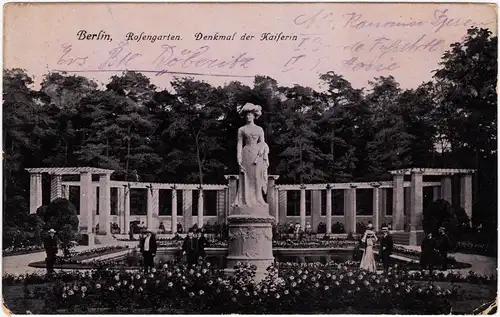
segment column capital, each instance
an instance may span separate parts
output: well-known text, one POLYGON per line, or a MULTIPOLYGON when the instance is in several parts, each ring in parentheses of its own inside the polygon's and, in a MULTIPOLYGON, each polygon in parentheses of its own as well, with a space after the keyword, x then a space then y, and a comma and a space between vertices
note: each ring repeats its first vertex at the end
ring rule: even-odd
POLYGON ((306 185, 302 184, 301 183, 300 188, 301 190, 305 190, 307 188, 306 185))
POLYGON ((177 189, 177 185, 175 184, 172 186, 171 187, 172 190, 176 190, 177 189))
POLYGON ((333 185, 331 184, 327 184, 325 188, 328 190, 331 190, 333 187, 333 185))
POLYGON ((375 188, 379 188, 382 184, 379 182, 374 182, 369 184, 371 185, 371 186, 375 188))
POLYGON ((356 184, 351 184, 353 183, 349 184, 349 187, 352 189, 354 189, 358 187, 356 184))
POLYGON ((229 175, 224 175, 225 179, 228 180, 233 180, 233 179, 237 180, 239 179, 239 175, 231 174, 229 175))
MULTIPOLYGON (((277 180, 279 179, 279 175, 268 175, 268 179, 273 180, 277 180)), ((227 175, 225 176, 229 176, 231 175, 227 175)))
POLYGON ((411 173, 411 175, 423 175, 424 173, 424 169, 415 169, 417 170, 412 170, 411 173))

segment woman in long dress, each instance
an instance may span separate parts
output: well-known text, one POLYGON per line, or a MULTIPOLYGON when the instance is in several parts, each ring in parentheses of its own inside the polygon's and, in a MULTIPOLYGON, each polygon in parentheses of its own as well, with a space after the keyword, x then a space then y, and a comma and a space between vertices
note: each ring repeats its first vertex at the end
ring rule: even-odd
POLYGON ((373 248, 378 239, 377 238, 375 233, 372 229, 372 225, 370 223, 367 228, 361 241, 365 245, 365 250, 360 264, 360 268, 372 272, 376 272, 376 265, 373 248))
POLYGON ((268 158, 269 148, 265 142, 263 129, 255 124, 253 121, 261 115, 261 107, 247 102, 240 111, 240 114, 246 118, 247 124, 238 129, 237 157, 240 170, 238 191, 234 206, 249 206, 247 207, 267 205, 262 194, 267 194, 267 182, 268 178, 267 171, 269 164, 268 158))

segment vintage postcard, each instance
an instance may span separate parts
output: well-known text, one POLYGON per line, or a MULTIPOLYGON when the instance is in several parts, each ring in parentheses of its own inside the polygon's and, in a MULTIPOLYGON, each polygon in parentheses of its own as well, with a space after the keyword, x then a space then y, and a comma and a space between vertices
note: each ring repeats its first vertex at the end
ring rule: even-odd
POLYGON ((4 6, 3 62, 3 236, 2 255, 4 312, 18 314, 456 314, 496 313, 497 279, 497 6, 485 3, 11 3, 4 6))

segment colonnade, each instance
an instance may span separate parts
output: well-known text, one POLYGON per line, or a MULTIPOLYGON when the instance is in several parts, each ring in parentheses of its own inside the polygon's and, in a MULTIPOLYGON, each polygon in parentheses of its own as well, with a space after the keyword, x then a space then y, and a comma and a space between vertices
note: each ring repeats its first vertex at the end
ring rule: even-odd
MULTIPOLYGON (((389 218, 394 230, 402 232, 405 228, 405 205, 407 209, 406 214, 407 229, 410 233, 410 240, 416 240, 416 233, 422 230, 423 196, 423 187, 433 187, 433 199, 441 198, 452 202, 452 176, 460 173, 460 203, 470 217, 472 213, 472 175, 475 170, 455 169, 424 169, 414 168, 388 172, 393 176, 393 181, 377 182, 331 183, 319 184, 276 184, 279 176, 269 174, 267 199, 271 215, 281 224, 297 217, 287 215, 288 191, 300 191, 299 221, 303 229, 306 225, 307 217, 311 217, 314 231, 320 220, 326 224, 326 232, 331 232, 333 220, 342 221, 346 232, 356 232, 357 218, 364 219, 370 218, 376 230, 389 218), (357 192, 360 188, 373 190, 372 201, 372 216, 356 215, 356 202, 357 192), (332 216, 332 191, 343 190, 344 216, 332 216), (386 215, 387 192, 392 189, 392 216, 386 215), (306 216, 306 191, 311 191, 311 216, 306 216), (423 176, 440 176, 440 181, 424 182, 423 176), (322 205, 322 191, 326 192, 325 208, 326 216, 321 215, 322 205), (405 176, 409 176, 409 180, 405 181, 405 176), (405 195, 405 191, 409 191, 409 195, 405 195)), ((35 213, 38 207, 42 205, 42 173, 51 173, 51 201, 60 197, 69 198, 69 186, 80 186, 80 227, 82 231, 91 234, 94 226, 94 207, 99 200, 99 234, 106 235, 110 233, 111 207, 111 188, 117 188, 118 198, 117 206, 119 223, 123 233, 128 233, 131 218, 130 209, 130 190, 134 188, 147 189, 147 211, 146 220, 148 228, 153 231, 157 230, 158 219, 170 218, 170 232, 176 233, 178 220, 182 217, 185 228, 192 226, 193 191, 198 191, 199 195, 196 202, 198 214, 197 223, 200 228, 205 224, 204 209, 204 190, 217 190, 218 207, 216 222, 225 222, 226 217, 231 213, 231 205, 237 194, 238 175, 226 175, 227 185, 213 185, 177 184, 114 181, 110 179, 111 170, 84 167, 82 168, 39 168, 27 169, 30 173, 30 212, 35 213), (171 216, 159 216, 159 190, 171 190, 171 216), (71 175, 80 174, 80 181, 62 181, 62 175, 71 175), (179 194, 182 190, 182 216, 179 216, 178 204, 179 194), (94 174, 100 175, 97 182, 91 181, 94 174), (100 196, 96 197, 96 187, 100 196)))

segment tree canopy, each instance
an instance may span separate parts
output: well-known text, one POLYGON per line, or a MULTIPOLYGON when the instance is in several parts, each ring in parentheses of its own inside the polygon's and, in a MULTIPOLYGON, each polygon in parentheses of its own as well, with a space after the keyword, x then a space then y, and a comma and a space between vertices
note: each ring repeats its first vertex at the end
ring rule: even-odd
POLYGON ((340 74, 328 72, 319 76, 326 90, 322 92, 303 86, 282 87, 272 78, 257 75, 252 88, 236 81, 219 88, 192 78, 173 78, 171 91, 158 89, 142 73, 128 72, 112 77, 104 88, 86 77, 56 73, 47 73, 38 91, 32 88, 33 80, 26 71, 19 69, 4 70, 3 98, 4 122, 4 216, 15 224, 20 212, 27 213, 29 180, 23 168, 49 166, 90 166, 115 169, 114 179, 165 182, 224 183, 223 174, 237 174, 236 153, 236 131, 244 122, 237 114, 238 107, 248 101, 262 105, 263 115, 256 122, 264 128, 266 140, 270 147, 270 173, 280 174, 280 183, 303 183, 384 180, 388 170, 413 166, 474 168, 479 171, 474 186, 485 223, 496 218, 497 37, 487 30, 473 28, 463 42, 453 44, 444 55, 433 79, 414 89, 402 89, 393 77, 375 77, 367 89, 356 89, 340 74))

